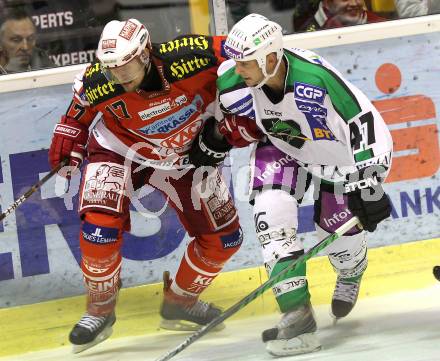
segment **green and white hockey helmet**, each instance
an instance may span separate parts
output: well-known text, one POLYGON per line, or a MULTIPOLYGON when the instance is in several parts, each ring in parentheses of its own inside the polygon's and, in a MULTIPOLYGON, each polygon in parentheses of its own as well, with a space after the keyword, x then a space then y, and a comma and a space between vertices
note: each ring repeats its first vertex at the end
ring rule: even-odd
POLYGON ((249 14, 234 25, 227 37, 224 47, 225 53, 231 58, 237 61, 243 61, 256 60, 264 75, 267 76, 266 71, 266 58, 268 54, 275 52, 280 63, 283 52, 283 35, 281 26, 261 15, 257 14, 249 14))

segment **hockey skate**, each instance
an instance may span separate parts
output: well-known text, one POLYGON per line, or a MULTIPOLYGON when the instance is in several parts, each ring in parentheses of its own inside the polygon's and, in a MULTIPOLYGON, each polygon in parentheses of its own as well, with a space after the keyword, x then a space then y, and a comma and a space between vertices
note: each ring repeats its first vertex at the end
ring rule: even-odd
MULTIPOLYGON (((207 303, 197 299, 190 299, 175 295, 170 289, 171 281, 168 270, 164 274, 164 298, 160 310, 160 314, 162 318, 160 325, 161 328, 169 330, 184 331, 194 331, 199 330, 202 326, 207 324, 221 314, 222 310, 211 304, 207 303)), ((225 327, 223 323, 214 328, 214 330, 219 331, 225 327)))
POLYGON ((279 323, 273 328, 263 331, 262 336, 263 343, 266 343, 266 349, 271 355, 278 356, 286 356, 302 354, 316 351, 320 349, 321 345, 315 333, 317 328, 311 304, 309 303, 294 310, 284 313, 279 323))
POLYGON ((357 279, 344 279, 338 276, 336 282, 335 288, 332 299, 331 310, 331 314, 335 320, 335 323, 339 319, 344 317, 348 315, 351 311, 355 305, 358 297, 360 286, 362 276, 357 279))
POLYGON ((113 332, 112 326, 116 320, 115 314, 114 312, 106 316, 93 316, 86 313, 74 327, 70 333, 69 338, 70 341, 73 345, 73 353, 78 353, 90 348, 108 338, 113 332))
POLYGON ((436 265, 438 266, 434 266, 433 269, 433 273, 436 279, 440 281, 440 266, 436 265))

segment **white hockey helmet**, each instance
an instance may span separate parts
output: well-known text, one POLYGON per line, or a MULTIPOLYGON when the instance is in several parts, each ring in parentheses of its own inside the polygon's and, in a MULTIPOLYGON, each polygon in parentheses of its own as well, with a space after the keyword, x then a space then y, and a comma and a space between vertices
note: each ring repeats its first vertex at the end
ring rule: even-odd
POLYGON ((256 60, 265 78, 257 87, 261 87, 272 76, 276 73, 281 62, 283 54, 283 35, 281 26, 261 15, 257 14, 249 14, 234 25, 227 37, 224 47, 225 53, 231 58, 237 61, 245 61, 256 60), (266 56, 275 51, 278 62, 272 74, 267 74, 266 67, 266 56))
POLYGON ((118 68, 124 67, 126 76, 131 73, 133 77, 137 66, 139 69, 139 63, 142 67, 142 71, 149 63, 149 58, 144 50, 147 48, 151 49, 151 45, 149 32, 142 23, 135 19, 130 19, 126 21, 119 21, 115 20, 107 23, 102 32, 98 45, 96 56, 100 62, 104 72, 110 80, 118 82, 127 81, 127 79, 115 79, 114 76, 118 68), (124 66, 130 64, 129 66, 124 66))

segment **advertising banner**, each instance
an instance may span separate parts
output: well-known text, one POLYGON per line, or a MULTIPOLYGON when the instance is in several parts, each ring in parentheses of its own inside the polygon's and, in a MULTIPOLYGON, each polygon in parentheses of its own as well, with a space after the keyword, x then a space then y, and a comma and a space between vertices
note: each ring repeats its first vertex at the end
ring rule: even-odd
MULTIPOLYGON (((315 50, 334 65, 344 76, 367 94, 382 114, 391 131, 394 143, 392 170, 384 187, 393 203, 392 217, 379 226, 377 231, 369 236, 369 247, 375 247, 440 237, 440 157, 439 136, 440 122, 436 112, 440 107, 440 41, 438 33, 319 49, 315 50)), ((79 266, 80 254, 78 240, 79 220, 77 215, 79 176, 72 179, 66 193, 66 184, 61 177, 54 177, 14 212, 0 223, 0 308, 81 294, 84 290, 79 266)), ((0 94, 0 206, 3 211, 50 170, 47 159, 52 130, 70 103, 71 85, 59 86, 0 94)), ((124 237, 122 279, 125 287, 161 281, 163 270, 176 270, 189 238, 162 194, 150 187, 144 187, 137 196, 137 205, 131 208, 132 231, 124 237), (146 214, 145 209, 154 211, 154 215, 146 214)), ((248 203, 249 148, 233 150, 223 169, 224 176, 233 190, 240 217, 245 239, 241 249, 226 266, 225 271, 262 265, 259 245, 255 235, 251 208, 248 203)), ((313 217, 313 192, 309 191, 300 209, 298 234, 308 248, 315 243, 313 217)), ((344 217, 343 213, 333 217, 344 217)))

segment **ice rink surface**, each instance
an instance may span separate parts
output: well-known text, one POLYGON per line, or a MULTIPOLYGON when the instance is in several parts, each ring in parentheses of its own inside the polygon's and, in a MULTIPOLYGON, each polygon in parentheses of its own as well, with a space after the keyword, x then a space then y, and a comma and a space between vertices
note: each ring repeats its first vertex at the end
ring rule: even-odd
MULTIPOLYGON (((260 340, 260 334, 263 329, 273 326, 279 320, 279 315, 250 318, 228 322, 225 329, 205 336, 174 357, 174 361, 260 361, 264 360, 329 361, 440 361, 440 283, 429 288, 413 292, 397 293, 389 296, 361 299, 348 317, 333 326, 328 305, 315 307, 319 329, 318 336, 322 344, 322 349, 314 353, 289 357, 275 358, 266 353, 264 345, 260 340)), ((73 355, 69 347, 5 358, 0 358, 0 361, 67 361, 71 360, 98 361, 153 361, 183 341, 190 334, 162 331, 155 334, 135 337, 110 339, 80 354, 73 355)))

